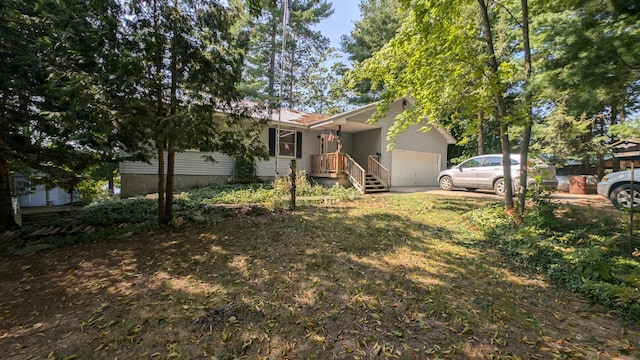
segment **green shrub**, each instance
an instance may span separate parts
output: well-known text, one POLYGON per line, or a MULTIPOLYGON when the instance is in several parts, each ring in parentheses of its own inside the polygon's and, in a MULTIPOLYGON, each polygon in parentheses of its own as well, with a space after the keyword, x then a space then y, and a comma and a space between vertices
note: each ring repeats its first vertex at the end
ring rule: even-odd
POLYGON ((555 205, 551 206, 544 200, 533 203, 521 222, 517 222, 512 216, 506 213, 500 204, 477 210, 470 214, 471 221, 483 231, 488 241, 505 255, 544 275, 553 282, 570 290, 578 292, 588 299, 616 311, 620 316, 630 320, 640 320, 640 265, 639 258, 628 255, 628 248, 619 234, 620 222, 608 214, 601 214, 587 210, 570 209, 561 211, 555 205))

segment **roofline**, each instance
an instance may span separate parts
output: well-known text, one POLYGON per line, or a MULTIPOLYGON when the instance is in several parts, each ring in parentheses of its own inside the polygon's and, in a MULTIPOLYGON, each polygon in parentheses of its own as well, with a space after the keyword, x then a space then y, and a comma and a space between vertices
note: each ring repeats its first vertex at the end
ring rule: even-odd
POLYGON ((297 123, 281 121, 277 120, 269 120, 269 125, 272 126, 278 126, 278 122, 280 125, 280 127, 286 127, 300 129, 309 129, 311 128, 307 125, 297 123))
POLYGON ((379 101, 374 103, 373 103, 345 112, 335 115, 329 118, 310 125, 309 128, 311 129, 319 127, 333 123, 337 120, 361 114, 374 108, 381 102, 379 101))
POLYGON ((434 125, 434 126, 439 133, 444 137, 447 142, 447 144, 456 144, 457 142, 457 140, 446 130, 436 125, 434 125))

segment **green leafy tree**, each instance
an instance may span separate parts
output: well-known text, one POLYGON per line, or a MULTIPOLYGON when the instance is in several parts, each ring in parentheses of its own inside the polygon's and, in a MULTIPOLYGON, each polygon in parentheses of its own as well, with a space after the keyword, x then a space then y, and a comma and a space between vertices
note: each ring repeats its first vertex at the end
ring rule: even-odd
POLYGON ((173 203, 175 154, 190 148, 233 154, 240 153, 264 157, 266 151, 259 141, 259 133, 265 123, 250 120, 248 112, 239 111, 237 104, 240 95, 236 86, 240 81, 245 52, 248 45, 247 33, 236 30, 236 23, 240 17, 241 8, 228 6, 218 2, 191 0, 179 1, 154 0, 132 2, 124 17, 123 38, 126 44, 123 71, 119 73, 123 106, 121 110, 121 126, 131 130, 143 143, 154 149, 158 162, 158 213, 160 223, 165 224, 171 221, 173 214, 173 203), (216 115, 221 113, 229 114, 223 118, 216 115))
MULTIPOLYGON (((407 15, 407 11, 401 9, 399 0, 360 0, 359 7, 361 16, 359 20, 355 22, 354 27, 350 34, 341 36, 341 50, 348 54, 348 59, 355 64, 362 62, 372 57, 374 53, 380 49, 395 36, 403 20, 407 15)), ((348 102, 354 104, 367 104, 379 99, 383 87, 380 83, 375 89, 371 90, 371 81, 365 80, 355 86, 348 102)))
POLYGON ((0 6, 0 55, 3 60, 0 65, 0 203, 2 216, 0 231, 9 228, 13 225, 11 206, 10 172, 15 171, 26 173, 32 170, 56 171, 60 169, 75 174, 100 161, 104 155, 111 152, 112 131, 111 114, 103 108, 104 91, 100 84, 106 76, 104 64, 109 63, 106 51, 115 38, 117 7, 112 1, 63 1, 52 2, 32 0, 28 1, 9 1, 0 6))
POLYGON ((267 100, 273 103, 282 91, 284 106, 294 109, 300 105, 298 94, 306 92, 306 83, 301 80, 308 68, 329 49, 329 40, 318 31, 311 28, 334 13, 331 4, 324 0, 320 1, 310 0, 292 0, 290 15, 286 29, 286 44, 283 54, 282 49, 282 29, 284 9, 284 2, 266 4, 260 16, 254 21, 249 21, 247 25, 252 31, 252 44, 247 56, 247 61, 244 68, 244 76, 242 87, 244 94, 251 99, 267 100), (284 74, 282 84, 280 84, 280 73, 284 74))
POLYGON ((608 129, 613 125, 623 123, 628 115, 638 111, 640 83, 640 49, 637 45, 640 38, 640 10, 634 1, 573 0, 569 1, 550 1, 541 3, 533 9, 534 18, 532 22, 536 29, 532 36, 532 42, 538 53, 536 67, 539 73, 535 82, 540 102, 548 106, 559 106, 567 115, 577 119, 589 119, 589 132, 580 139, 585 143, 597 143, 601 149, 597 150, 580 147, 573 148, 577 157, 586 164, 602 162, 602 156, 608 152, 608 144, 617 139, 615 134, 609 133, 608 129), (608 136, 608 141, 601 140, 608 136))
MULTIPOLYGON (((409 93, 417 100, 413 107, 399 115, 390 130, 389 137, 393 139, 410 125, 452 118, 451 114, 475 114, 479 109, 493 118, 493 126, 499 129, 505 166, 505 207, 512 210, 513 206, 510 172, 510 143, 508 135, 509 114, 505 96, 506 86, 505 82, 515 70, 499 58, 501 54, 496 49, 491 21, 497 5, 479 0, 474 4, 462 0, 438 4, 425 1, 403 2, 410 7, 410 14, 403 22, 396 36, 371 58, 359 64, 350 75, 351 87, 366 79, 372 80, 372 89, 376 89, 378 85, 384 84, 383 103, 378 110, 385 110, 385 104, 409 93)), ((378 111, 378 117, 384 112, 378 111)))
POLYGON ((296 95, 300 108, 312 112, 321 114, 334 113, 338 113, 346 109, 347 103, 341 102, 339 89, 337 87, 339 79, 339 74, 345 65, 340 62, 335 62, 329 67, 330 60, 336 61, 338 56, 333 48, 329 48, 326 52, 307 64, 301 73, 299 81, 306 85, 298 89, 298 93, 296 95))

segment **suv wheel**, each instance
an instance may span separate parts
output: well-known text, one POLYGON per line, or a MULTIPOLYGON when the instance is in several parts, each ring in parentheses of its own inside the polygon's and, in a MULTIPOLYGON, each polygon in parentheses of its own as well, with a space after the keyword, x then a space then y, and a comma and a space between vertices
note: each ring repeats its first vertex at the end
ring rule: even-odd
POLYGON ((620 210, 629 210, 631 206, 632 197, 633 199, 633 203, 634 211, 640 211, 640 185, 636 184, 633 185, 633 191, 631 189, 631 184, 623 184, 619 185, 613 189, 610 195, 610 199, 613 205, 620 210), (633 192, 633 196, 630 194, 633 192))
POLYGON ((506 191, 505 190, 505 185, 504 180, 503 178, 499 178, 494 184, 494 193, 500 196, 504 196, 506 191))
POLYGON ((444 190, 449 191, 453 189, 453 185, 452 180, 449 176, 443 176, 439 181, 439 185, 440 189, 444 190))

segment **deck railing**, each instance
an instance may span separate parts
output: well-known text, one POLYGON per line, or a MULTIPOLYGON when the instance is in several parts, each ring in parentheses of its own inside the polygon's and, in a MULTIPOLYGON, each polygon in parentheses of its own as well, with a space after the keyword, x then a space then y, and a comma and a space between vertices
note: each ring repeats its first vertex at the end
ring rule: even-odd
POLYGON ((366 178, 366 171, 355 161, 347 154, 342 154, 342 160, 343 168, 348 177, 351 182, 356 189, 363 193, 365 192, 366 178))
POLYGON ((368 170, 370 174, 374 176, 387 187, 390 187, 391 178, 391 174, 389 170, 380 163, 378 157, 371 154, 368 158, 368 170))
POLYGON ((339 158, 340 153, 327 153, 329 154, 317 155, 312 155, 312 174, 317 175, 323 174, 324 175, 334 174, 338 174, 341 169, 339 167, 340 163, 339 158))

